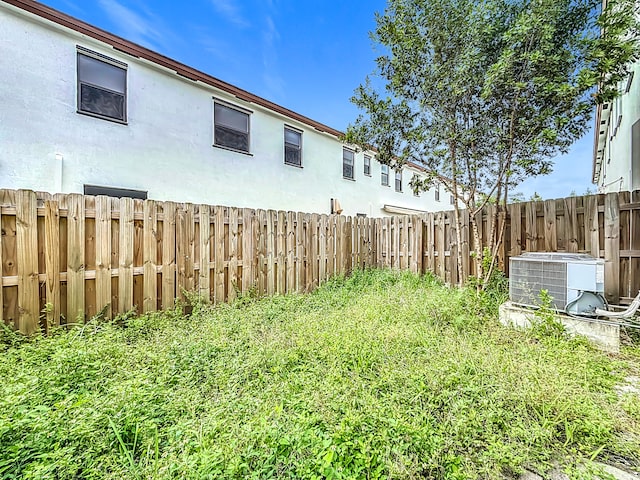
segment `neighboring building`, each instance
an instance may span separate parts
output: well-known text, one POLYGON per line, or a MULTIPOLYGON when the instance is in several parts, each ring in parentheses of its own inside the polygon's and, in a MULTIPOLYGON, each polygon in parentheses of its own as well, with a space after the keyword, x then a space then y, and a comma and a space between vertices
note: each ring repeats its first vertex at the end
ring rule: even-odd
POLYGON ((596 112, 594 151, 592 178, 593 183, 598 185, 598 192, 605 193, 624 191, 632 191, 640 189, 640 62, 636 62, 632 67, 630 76, 620 85, 621 96, 610 102, 598 106, 596 112))
POLYGON ((371 216, 451 209, 448 196, 436 201, 437 189, 415 196, 408 183, 421 170, 410 164, 397 173, 375 161, 375 153, 357 151, 339 140, 341 132, 159 54, 31 0, 0 0, 0 67, 3 80, 0 84, 0 188, 23 188, 50 192, 128 195, 163 200, 326 213, 339 204, 346 215, 362 214, 371 216))

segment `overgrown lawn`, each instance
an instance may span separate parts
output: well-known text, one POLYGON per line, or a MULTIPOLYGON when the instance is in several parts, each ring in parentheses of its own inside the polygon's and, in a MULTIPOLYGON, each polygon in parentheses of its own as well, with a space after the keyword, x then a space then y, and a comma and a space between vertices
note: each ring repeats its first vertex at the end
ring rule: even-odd
POLYGON ((638 356, 610 357, 591 348, 585 341, 551 338, 504 328, 497 324, 496 297, 478 297, 473 290, 449 289, 432 278, 383 271, 368 271, 330 281, 312 294, 280 296, 258 300, 243 298, 234 304, 212 307, 196 304, 189 318, 178 310, 108 323, 95 322, 78 329, 23 343, 5 332, 0 348, 0 477, 33 479, 110 478, 448 478, 512 478, 525 466, 542 470, 554 460, 569 464, 576 459, 617 460, 640 469, 640 401, 631 394, 620 397, 613 387, 638 366, 638 356))

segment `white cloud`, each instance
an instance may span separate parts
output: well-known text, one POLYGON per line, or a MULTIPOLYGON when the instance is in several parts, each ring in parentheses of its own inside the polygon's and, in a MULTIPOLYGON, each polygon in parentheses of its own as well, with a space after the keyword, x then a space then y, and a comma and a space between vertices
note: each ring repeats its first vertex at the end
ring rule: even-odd
POLYGON ((282 99, 285 94, 284 81, 278 73, 278 58, 276 42, 281 38, 272 16, 268 15, 265 18, 265 27, 262 32, 262 54, 264 71, 262 77, 265 84, 271 97, 282 99))
POLYGON ((168 51, 175 38, 175 37, 168 28, 165 27, 161 19, 150 11, 145 9, 141 12, 137 12, 130 8, 122 4, 117 0, 99 0, 100 6, 107 15, 118 28, 122 35, 129 40, 155 50, 161 50, 168 51))
POLYGON ((213 6, 219 14, 223 16, 226 20, 240 28, 246 28, 250 26, 250 24, 243 16, 240 12, 238 7, 234 0, 210 0, 213 6))

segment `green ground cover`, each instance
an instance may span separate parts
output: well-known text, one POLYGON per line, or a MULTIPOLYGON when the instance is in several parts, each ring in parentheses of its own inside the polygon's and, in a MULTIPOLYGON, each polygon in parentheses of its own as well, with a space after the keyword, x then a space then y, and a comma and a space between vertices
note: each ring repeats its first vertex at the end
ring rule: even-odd
POLYGON ((214 307, 196 304, 187 318, 179 310, 106 323, 95 321, 77 329, 26 342, 5 331, 0 342, 0 477, 33 479, 110 478, 443 478, 512 478, 524 465, 542 470, 554 460, 564 463, 574 459, 618 460, 640 469, 640 402, 634 394, 619 395, 613 387, 638 370, 640 358, 632 348, 616 358, 598 352, 582 340, 568 340, 553 329, 518 332, 498 326, 496 307, 501 295, 492 293, 478 298, 473 289, 449 289, 430 277, 369 270, 329 282, 312 294, 280 296, 257 300, 246 297, 233 304, 214 307))

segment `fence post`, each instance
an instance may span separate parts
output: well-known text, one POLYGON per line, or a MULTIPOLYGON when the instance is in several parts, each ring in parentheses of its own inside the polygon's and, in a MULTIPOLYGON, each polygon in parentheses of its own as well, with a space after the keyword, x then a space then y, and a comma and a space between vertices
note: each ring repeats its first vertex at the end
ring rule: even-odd
POLYGON ((608 301, 615 304, 619 304, 620 260, 620 229, 619 206, 619 199, 617 193, 610 193, 605 196, 604 218, 605 266, 605 295, 608 301))

